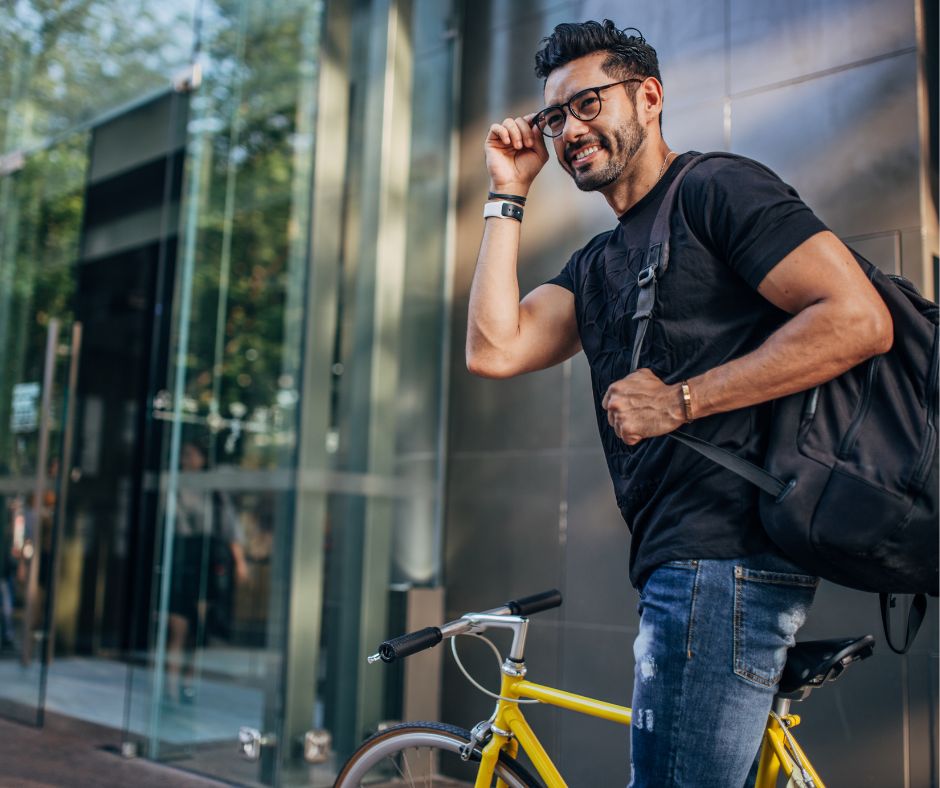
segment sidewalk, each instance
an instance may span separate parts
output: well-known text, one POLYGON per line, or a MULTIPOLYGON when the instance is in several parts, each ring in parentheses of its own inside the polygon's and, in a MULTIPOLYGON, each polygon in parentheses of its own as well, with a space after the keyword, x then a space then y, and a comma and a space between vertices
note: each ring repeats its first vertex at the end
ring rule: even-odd
POLYGON ((143 759, 126 759, 106 747, 114 741, 94 734, 80 737, 52 723, 42 730, 0 718, 0 787, 5 788, 123 788, 165 788, 169 786, 188 788, 219 788, 230 784, 201 777, 143 759))

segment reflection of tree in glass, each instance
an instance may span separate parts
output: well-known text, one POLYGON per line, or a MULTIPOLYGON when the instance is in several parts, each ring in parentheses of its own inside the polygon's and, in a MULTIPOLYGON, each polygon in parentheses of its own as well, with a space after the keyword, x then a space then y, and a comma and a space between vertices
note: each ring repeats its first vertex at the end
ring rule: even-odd
MULTIPOLYGON (((75 280, 70 266, 77 259, 83 206, 82 194, 87 156, 87 135, 77 133, 53 147, 30 156, 23 168, 0 183, 0 266, 4 283, 0 290, 0 380, 10 382, 41 381, 48 322, 52 316, 68 321, 75 280)), ((0 397, 0 425, 9 425, 11 402, 9 388, 0 397)), ((11 457, 8 442, 14 439, 9 430, 0 428, 0 457, 11 457)), ((34 441, 37 436, 30 432, 20 440, 34 441)))
MULTIPOLYGON (((0 26, 0 62, 11 66, 0 69, 0 153, 34 147, 52 136, 169 85, 171 79, 193 56, 194 30, 201 29, 205 80, 192 99, 190 145, 198 134, 204 134, 209 153, 197 204, 185 213, 197 217, 198 230, 186 396, 197 405, 197 418, 206 418, 215 410, 224 419, 272 425, 282 420, 281 435, 293 431, 292 401, 282 390, 295 388, 297 347, 285 350, 285 322, 301 320, 301 315, 286 315, 292 243, 296 245, 304 230, 292 224, 292 204, 298 159, 306 142, 297 138, 298 96, 316 80, 311 32, 319 7, 304 0, 285 0, 248 4, 236 0, 148 2, 144 0, 18 0, 11 23, 0 26), (219 293, 225 269, 229 288, 219 293), (196 6, 202 17, 193 24, 196 6), (221 335, 217 350, 217 319, 221 335)), ((62 217, 36 210, 28 221, 49 224, 48 230, 18 227, 17 231, 34 240, 44 231, 52 255, 56 244, 76 239, 82 203, 79 187, 62 217), (55 226, 57 221, 74 221, 74 238, 55 226)), ((243 462, 257 466, 281 465, 284 449, 257 441, 258 456, 243 457, 247 442, 244 431, 233 449, 243 462)), ((49 163, 35 164, 37 177, 45 179, 54 174, 49 163)), ((24 282, 24 293, 36 283, 24 282)))
POLYGON ((172 76, 192 58, 194 0, 169 0, 159 3, 137 0, 18 0, 6 14, 0 31, 0 117, 0 143, 5 151, 30 148, 109 109, 169 85, 172 76))
MULTIPOLYGON (((223 419, 241 418, 274 429, 275 416, 287 408, 289 417, 283 431, 293 431, 293 417, 281 388, 293 388, 295 370, 285 369, 286 320, 300 316, 285 316, 292 237, 301 230, 292 225, 292 188, 297 162, 297 97, 301 87, 302 31, 311 10, 298 3, 278 3, 275 8, 255 8, 242 31, 230 27, 209 41, 207 77, 194 115, 201 115, 200 126, 213 130, 207 141, 211 157, 200 209, 187 390, 203 415, 211 412, 214 398, 223 419), (221 316, 221 336, 217 346, 216 318, 221 316), (222 288, 227 268, 228 290, 222 288), (245 41, 236 37, 247 30, 245 41)), ((281 464, 286 446, 250 439, 243 432, 237 442, 227 443, 243 464, 261 467, 281 464)))

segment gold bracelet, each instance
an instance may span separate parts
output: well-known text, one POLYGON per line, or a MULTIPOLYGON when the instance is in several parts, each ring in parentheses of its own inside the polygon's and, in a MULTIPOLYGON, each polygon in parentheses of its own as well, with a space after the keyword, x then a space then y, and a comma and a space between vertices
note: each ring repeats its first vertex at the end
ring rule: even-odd
POLYGON ((692 405, 691 392, 688 381, 682 381, 680 384, 682 398, 686 419, 686 423, 690 423, 694 420, 692 405))

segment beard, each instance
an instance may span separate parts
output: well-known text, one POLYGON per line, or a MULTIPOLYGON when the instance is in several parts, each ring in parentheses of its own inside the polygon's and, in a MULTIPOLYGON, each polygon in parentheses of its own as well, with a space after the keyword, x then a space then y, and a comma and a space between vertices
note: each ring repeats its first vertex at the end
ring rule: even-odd
POLYGON ((612 132, 612 139, 605 136, 598 136, 597 144, 608 153, 607 162, 603 166, 590 168, 584 171, 579 171, 569 163, 570 171, 577 187, 582 191, 595 191, 604 188, 617 181, 630 166, 646 139, 646 130, 637 120, 635 115, 612 132))

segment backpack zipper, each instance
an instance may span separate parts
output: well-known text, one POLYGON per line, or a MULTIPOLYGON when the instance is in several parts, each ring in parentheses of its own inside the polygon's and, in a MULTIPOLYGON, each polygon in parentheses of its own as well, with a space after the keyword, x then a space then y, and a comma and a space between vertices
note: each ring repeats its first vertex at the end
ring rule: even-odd
POLYGON ((864 381, 857 410, 855 415, 847 430, 837 455, 840 460, 845 460, 854 446, 856 437, 862 423, 869 410, 871 401, 871 391, 880 361, 882 357, 880 355, 872 358, 868 363, 867 373, 864 381))
POLYGON ((804 403, 800 423, 797 434, 797 439, 798 443, 802 443, 814 420, 818 405, 820 391, 820 387, 817 386, 812 389, 805 392, 804 399, 804 403))
POLYGON ((923 484, 930 467, 930 459, 935 447, 936 433, 937 393, 936 389, 938 370, 938 329, 935 327, 933 350, 928 381, 927 398, 928 410, 926 427, 927 435, 911 481, 911 487, 916 490, 923 484))

